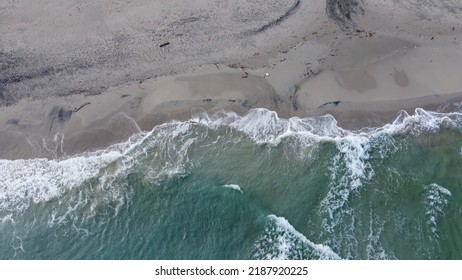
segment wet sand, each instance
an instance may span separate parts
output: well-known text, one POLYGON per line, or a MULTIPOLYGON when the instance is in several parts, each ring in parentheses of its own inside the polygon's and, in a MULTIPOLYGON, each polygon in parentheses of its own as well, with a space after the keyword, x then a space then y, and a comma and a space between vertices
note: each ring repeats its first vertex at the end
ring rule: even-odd
MULTIPOLYGON (((219 19, 208 9, 189 11, 185 7, 161 1, 154 3, 170 12, 156 15, 157 22, 141 21, 136 23, 140 29, 124 30, 128 23, 106 18, 97 30, 88 35, 82 26, 75 35, 41 45, 50 35, 45 27, 73 31, 73 25, 60 26, 45 16, 36 18, 35 25, 20 18, 27 12, 40 13, 29 6, 16 13, 12 7, 2 7, 0 12, 10 15, 8 25, 2 25, 0 73, 2 105, 0 112, 0 158, 9 159, 39 157, 58 158, 103 148, 126 139, 137 132, 152 129, 155 125, 174 120, 186 120, 203 111, 232 110, 242 115, 252 108, 265 108, 276 111, 283 118, 333 114, 343 128, 356 129, 366 126, 376 126, 392 121, 401 109, 412 113, 416 107, 439 111, 455 110, 462 99, 461 67, 462 63, 462 25, 457 12, 446 11, 437 3, 418 8, 409 1, 384 1, 369 1, 366 5, 352 0, 349 12, 333 8, 339 1, 321 1, 289 1, 285 4, 267 3, 260 9, 259 1, 235 1, 237 6, 221 7, 219 15, 226 16, 219 19), (139 36, 128 40, 118 60, 113 43, 102 41, 101 48, 93 46, 99 39, 114 35, 115 31, 139 36), (146 45, 146 28, 153 28, 156 40, 149 49, 146 45), (76 60, 80 56, 93 61, 81 69, 76 60), (164 37, 180 31, 189 35, 179 36, 174 40, 164 37), (88 45, 68 46, 78 39, 85 39, 88 45), (247 13, 237 13, 239 4, 250 9, 247 13), (262 15, 244 26, 241 21, 262 15), (435 20, 442 11, 448 15, 444 19, 435 20), (209 27, 210 22, 216 22, 220 28, 209 27), (41 30, 43 38, 32 32, 41 30), (188 47, 183 41, 188 36, 188 47), (26 30, 18 28, 21 22, 26 30), (169 45, 158 47, 168 41, 169 45)), ((131 15, 147 16, 143 9, 154 8, 144 1, 138 6, 120 6, 119 11, 125 20, 131 15)), ((90 27, 96 19, 80 7, 81 14, 75 21, 87 20, 90 27)), ((221 2, 201 1, 204 7, 221 2)), ((453 3, 455 11, 460 7, 453 3)))

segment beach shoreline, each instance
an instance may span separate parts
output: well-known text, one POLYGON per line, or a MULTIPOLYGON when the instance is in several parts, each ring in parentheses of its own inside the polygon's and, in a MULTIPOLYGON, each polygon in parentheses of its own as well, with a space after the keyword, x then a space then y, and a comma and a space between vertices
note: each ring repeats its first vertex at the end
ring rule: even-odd
MULTIPOLYGON (((214 46, 218 48, 229 41, 215 37, 216 42, 202 47, 188 46, 205 53, 197 54, 187 53, 196 59, 186 60, 180 49, 175 49, 176 40, 162 47, 157 46, 154 55, 163 59, 159 66, 152 68, 155 61, 140 62, 141 55, 123 62, 124 66, 90 67, 79 74, 65 72, 61 78, 59 73, 11 82, 11 77, 26 77, 30 74, 18 74, 22 68, 2 67, 2 75, 10 79, 3 86, 4 106, 0 108, 0 159, 34 158, 38 157, 59 158, 104 148, 110 145, 127 140, 133 134, 150 130, 157 125, 170 121, 187 121, 198 112, 233 111, 242 116, 252 108, 264 108, 277 112, 280 118, 309 117, 330 114, 336 118, 340 127, 351 129, 380 126, 393 121, 402 109, 412 114, 416 107, 445 113, 455 110, 462 99, 462 81, 459 70, 462 63, 462 24, 449 16, 442 21, 424 18, 418 13, 389 2, 370 1, 354 14, 352 22, 337 22, 326 14, 325 2, 291 1, 286 5, 266 11, 270 17, 253 23, 249 30, 259 29, 256 33, 239 37, 238 48, 231 47, 207 56, 206 50, 214 46), (134 75, 118 79, 132 70, 134 75), (24 91, 22 96, 13 98, 20 90, 24 91), (68 91, 62 96, 55 92, 63 92, 64 87, 68 91), (386 22, 387 15, 392 15, 393 20, 386 22)), ((10 31, 1 49, 15 49, 9 42, 19 36, 20 31, 10 31)), ((26 36, 23 43, 38 38, 26 36)), ((196 15, 196 22, 208 21, 196 15)), ((66 49, 56 42, 53 48, 66 49)), ((144 49, 139 47, 134 53, 143 53, 144 49)), ((188 22, 183 22, 180 29, 188 27, 188 22)), ((143 13, 131 9, 127 13, 143 13)), ((20 67, 32 67, 28 62, 20 67)), ((37 53, 52 49, 41 48, 37 53)), ((63 58, 58 52, 55 59, 63 58)), ((42 27, 52 24, 45 22, 42 27)))

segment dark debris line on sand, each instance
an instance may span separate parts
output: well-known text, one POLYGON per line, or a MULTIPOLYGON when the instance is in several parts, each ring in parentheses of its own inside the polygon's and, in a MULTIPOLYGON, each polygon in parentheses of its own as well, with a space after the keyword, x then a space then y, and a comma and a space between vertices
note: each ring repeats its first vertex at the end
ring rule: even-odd
POLYGON ((258 29, 248 32, 246 32, 250 35, 254 35, 263 32, 269 28, 278 25, 283 21, 289 17, 291 15, 299 8, 300 4, 300 0, 298 0, 294 2, 294 3, 286 12, 279 17, 270 22, 263 26, 258 28, 258 29))
POLYGON ((74 108, 74 110, 72 111, 77 112, 80 110, 84 107, 91 104, 91 102, 87 102, 85 103, 80 106, 76 108, 74 108))
POLYGON ((360 14, 364 14, 365 10, 363 9, 364 4, 362 0, 326 0, 326 12, 329 18, 335 21, 342 29, 347 29, 356 25, 352 19, 352 15, 360 13, 360 14))

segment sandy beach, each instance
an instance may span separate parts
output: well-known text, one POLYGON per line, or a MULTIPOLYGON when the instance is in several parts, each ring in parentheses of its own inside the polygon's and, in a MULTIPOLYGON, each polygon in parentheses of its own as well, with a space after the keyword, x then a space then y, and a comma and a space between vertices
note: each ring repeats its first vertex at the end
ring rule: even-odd
MULTIPOLYGON (((191 260, 231 260, 462 260, 462 0, 99 0, 3 0, 0 7, 0 260, 150 260, 191 260)), ((268 266, 256 265, 253 276, 268 277, 268 266)), ((278 271, 288 277, 301 273, 285 269, 306 267, 301 263, 278 271)), ((249 268, 233 270, 247 276, 249 268)), ((51 271, 41 269, 48 280, 51 271)))
POLYGON ((418 107, 445 112, 459 106, 462 99, 461 67, 462 63, 462 4, 452 0, 419 2, 411 0, 363 1, 304 0, 272 1, 221 1, 205 0, 188 3, 181 1, 139 1, 135 4, 128 1, 77 1, 64 4, 55 0, 47 0, 40 4, 30 0, 0 3, 0 158, 9 159, 38 157, 57 158, 94 150, 125 140, 136 132, 149 130, 159 124, 174 120, 187 120, 200 112, 233 111, 241 115, 253 108, 265 108, 277 112, 281 118, 314 116, 331 113, 342 127, 353 129, 391 122, 401 109, 411 113, 418 107))

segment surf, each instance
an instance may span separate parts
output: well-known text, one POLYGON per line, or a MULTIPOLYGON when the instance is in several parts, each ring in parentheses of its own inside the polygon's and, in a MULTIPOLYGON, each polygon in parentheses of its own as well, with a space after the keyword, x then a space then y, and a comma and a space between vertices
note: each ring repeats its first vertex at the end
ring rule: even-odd
MULTIPOLYGON (((409 167, 402 166, 400 157, 410 161, 428 147, 435 153, 430 156, 438 161, 439 153, 452 154, 451 162, 460 161, 462 118, 461 112, 441 113, 416 109, 413 115, 401 111, 393 122, 382 126, 350 130, 340 128, 332 115, 306 118, 279 118, 276 112, 263 109, 253 109, 241 117, 234 112, 220 111, 212 114, 196 113, 189 121, 173 121, 154 127, 151 131, 137 133, 125 142, 119 143, 102 150, 52 159, 0 160, 0 227, 12 232, 24 232, 11 237, 17 254, 27 254, 29 243, 18 245, 19 239, 27 241, 27 232, 19 229, 38 226, 38 221, 45 222, 47 229, 87 238, 101 235, 108 226, 120 219, 126 219, 127 211, 139 207, 134 201, 140 192, 159 192, 165 195, 178 192, 181 188, 192 189, 187 195, 211 191, 213 186, 220 186, 229 203, 253 203, 265 217, 261 231, 252 241, 253 247, 248 249, 252 258, 383 259, 407 257, 385 237, 390 233, 390 223, 397 223, 404 236, 414 236, 417 229, 423 237, 419 242, 434 244, 418 254, 432 256, 445 246, 445 213, 452 210, 454 198, 459 195, 453 185, 442 180, 429 182, 423 173, 410 180, 405 173, 409 167), (415 224, 409 221, 412 211, 390 198, 401 192, 415 204, 414 209, 423 213, 415 224), (450 135, 455 146, 433 146, 448 140, 450 135), (393 205, 393 215, 387 215, 382 205, 393 205), (309 211, 305 219, 296 215, 300 212, 309 211), (25 217, 34 217, 34 223, 29 224, 25 217), (405 187, 410 185, 414 191, 410 192, 405 187)), ((206 206, 208 201, 202 201, 197 205, 206 206)), ((175 209, 161 209, 167 213, 175 209)))

